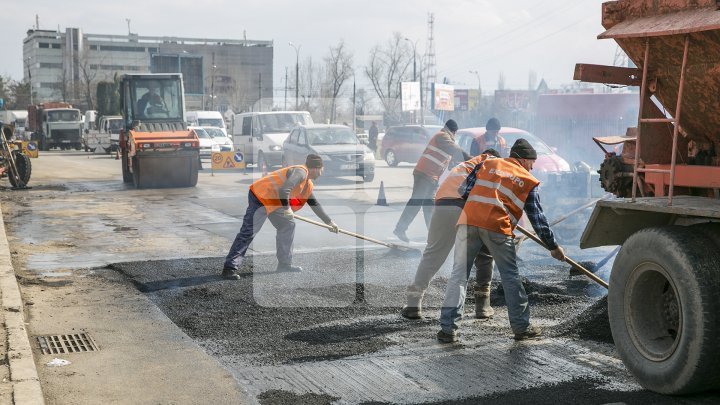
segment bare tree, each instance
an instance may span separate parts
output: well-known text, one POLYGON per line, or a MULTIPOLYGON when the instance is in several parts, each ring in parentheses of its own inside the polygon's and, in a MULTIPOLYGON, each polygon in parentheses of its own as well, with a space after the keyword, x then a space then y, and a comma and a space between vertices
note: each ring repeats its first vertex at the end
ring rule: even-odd
POLYGON ((365 73, 384 108, 387 117, 396 122, 400 122, 400 84, 406 76, 408 69, 412 64, 412 48, 403 39, 401 33, 395 32, 390 40, 382 48, 378 43, 370 52, 368 64, 365 68, 365 73))
POLYGON ((335 122, 336 118, 337 99, 342 93, 344 84, 353 74, 353 56, 352 52, 348 50, 343 40, 340 40, 335 47, 331 46, 329 50, 329 54, 324 58, 326 69, 327 78, 326 89, 331 100, 330 117, 331 122, 335 122))
POLYGON ((93 98, 94 91, 93 90, 97 83, 97 74, 98 76, 97 64, 94 66, 90 64, 89 49, 89 45, 86 43, 85 47, 78 57, 79 82, 78 84, 79 90, 78 95, 82 95, 87 109, 91 110, 95 110, 95 102, 93 98))

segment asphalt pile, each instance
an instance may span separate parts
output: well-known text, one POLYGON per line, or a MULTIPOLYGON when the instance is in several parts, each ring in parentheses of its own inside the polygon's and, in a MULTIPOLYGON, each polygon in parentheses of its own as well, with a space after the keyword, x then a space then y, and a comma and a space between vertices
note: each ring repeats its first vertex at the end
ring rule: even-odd
MULTIPOLYGON (((575 300, 574 296, 566 289, 551 285, 541 284, 523 277, 522 283, 528 297, 528 301, 533 305, 548 305, 563 304, 575 300)), ((498 282, 494 282, 491 288, 491 306, 505 306, 506 304, 503 285, 498 282)))
POLYGON ((340 399, 340 398, 324 394, 306 393, 301 395, 283 390, 271 390, 258 395, 257 398, 261 405, 294 405, 298 404, 313 405, 329 405, 340 399))
POLYGON ((608 313, 608 306, 607 297, 605 296, 594 303, 575 317, 558 325, 552 330, 551 335, 556 336, 580 338, 579 339, 596 341, 604 343, 614 344, 610 328, 608 313))

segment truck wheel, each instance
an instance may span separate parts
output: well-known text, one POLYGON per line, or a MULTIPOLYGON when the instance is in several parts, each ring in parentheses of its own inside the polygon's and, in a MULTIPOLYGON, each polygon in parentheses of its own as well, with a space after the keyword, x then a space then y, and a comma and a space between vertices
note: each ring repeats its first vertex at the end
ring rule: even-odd
POLYGON ((133 178, 132 174, 129 170, 128 163, 129 165, 129 160, 127 154, 127 152, 123 152, 122 155, 121 161, 122 167, 123 181, 126 183, 132 182, 133 178))
POLYGON ((13 176, 9 175, 9 181, 13 187, 21 187, 27 185, 30 179, 32 168, 31 160, 30 157, 17 151, 16 150, 13 154, 15 160, 15 164, 17 169, 21 184, 19 184, 13 176))
POLYGON ((197 185, 198 177, 198 171, 202 166, 201 162, 198 158, 198 167, 192 167, 191 165, 190 171, 191 169, 189 180, 187 187, 194 187, 197 185))
POLYGON ((664 394, 686 394, 720 387, 720 346, 717 341, 720 330, 720 274, 717 270, 720 255, 714 241, 690 227, 669 226, 643 229, 630 236, 621 249, 615 261, 610 279, 608 299, 608 311, 612 335, 619 354, 625 365, 643 387, 664 394))

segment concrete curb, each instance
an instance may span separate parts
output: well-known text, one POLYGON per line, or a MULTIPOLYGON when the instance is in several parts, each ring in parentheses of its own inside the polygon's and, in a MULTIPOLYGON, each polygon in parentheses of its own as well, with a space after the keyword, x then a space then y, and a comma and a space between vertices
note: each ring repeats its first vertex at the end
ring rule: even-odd
POLYGON ((22 299, 12 263, 3 218, 0 210, 0 296, 5 323, 5 335, 8 349, 7 358, 10 370, 10 382, 12 386, 14 404, 45 404, 44 399, 25 324, 22 299))

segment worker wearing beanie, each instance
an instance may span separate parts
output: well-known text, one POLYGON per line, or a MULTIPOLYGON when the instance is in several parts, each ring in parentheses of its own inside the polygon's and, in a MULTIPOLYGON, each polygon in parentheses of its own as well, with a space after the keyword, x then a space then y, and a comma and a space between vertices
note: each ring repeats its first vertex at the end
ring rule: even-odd
MULTIPOLYGON (((401 315, 408 319, 422 319, 422 300, 431 280, 446 260, 455 243, 456 224, 462 212, 465 202, 459 191, 461 185, 468 175, 487 159, 500 158, 499 153, 493 149, 488 149, 481 154, 455 166, 441 183, 435 196, 435 205, 429 227, 427 243, 416 271, 414 282, 407 287, 407 302, 401 311, 401 315)), ((489 295, 492 276, 493 260, 487 249, 483 248, 477 255, 475 259, 476 275, 476 308, 475 317, 479 319, 487 319, 493 316, 494 312, 490 304, 489 295)))
POLYGON ((305 165, 290 166, 270 173, 252 183, 248 195, 248 207, 244 217, 242 226, 234 241, 226 258, 223 267, 222 276, 227 279, 239 279, 237 271, 244 259, 247 250, 254 237, 260 230, 267 218, 277 230, 276 243, 278 265, 276 271, 301 271, 301 267, 292 265, 292 249, 295 226, 293 211, 297 211, 307 203, 319 218, 332 227, 329 231, 337 233, 339 228, 326 214, 312 192, 313 188, 313 180, 317 179, 323 173, 323 162, 321 157, 315 154, 311 154, 307 156, 305 165))
POLYGON ((450 118, 441 130, 432 137, 419 159, 413 172, 414 183, 411 196, 402 213, 394 230, 394 234, 403 241, 409 242, 406 231, 422 206, 425 223, 429 227, 433 206, 433 197, 437 188, 439 178, 448 167, 451 162, 460 162, 468 160, 472 157, 462 150, 455 141, 455 134, 458 129, 458 124, 450 118))
POLYGON ((483 247, 487 248, 495 261, 500 275, 508 310, 509 321, 516 341, 537 337, 542 333, 540 328, 530 324, 530 315, 527 296, 522 284, 518 269, 513 232, 524 210, 536 234, 551 250, 551 256, 558 260, 565 260, 564 251, 557 243, 544 215, 539 200, 538 187, 539 181, 529 173, 537 157, 536 151, 525 139, 521 138, 514 143, 508 158, 486 160, 476 174, 476 181, 469 194, 458 223, 456 237, 453 269, 447 284, 440 320, 441 329, 436 336, 441 343, 449 343, 457 340, 456 332, 462 319, 468 279, 473 260, 483 247))
POLYGON ((471 145, 470 154, 475 155, 482 151, 491 148, 500 152, 501 156, 506 157, 508 152, 506 142, 503 137, 498 135, 501 128, 500 121, 496 118, 493 117, 488 120, 485 127, 486 131, 482 136, 477 137, 471 145))

